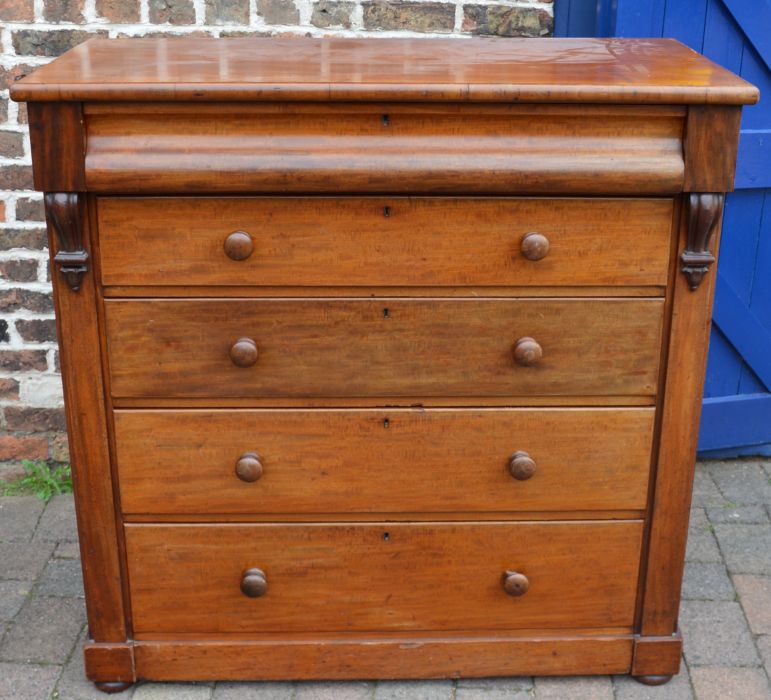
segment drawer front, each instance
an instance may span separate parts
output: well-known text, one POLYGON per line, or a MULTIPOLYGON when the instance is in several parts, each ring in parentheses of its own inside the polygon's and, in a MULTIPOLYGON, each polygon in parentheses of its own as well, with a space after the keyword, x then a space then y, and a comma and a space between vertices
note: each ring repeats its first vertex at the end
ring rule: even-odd
POLYGON ((553 299, 293 300, 155 300, 107 300, 105 306, 113 395, 119 397, 423 397, 550 395, 649 395, 655 392, 664 302, 652 299, 557 300, 553 299))
POLYGON ((666 285, 673 203, 670 199, 599 199, 293 198, 100 198, 98 212, 102 277, 104 285, 190 285, 192 280, 197 285, 335 286, 550 285, 666 285))
POLYGON ((349 104, 213 104, 120 106, 90 104, 86 107, 85 178, 87 191, 110 193, 269 193, 278 195, 314 193, 505 194, 514 192, 538 194, 558 192, 607 195, 676 194, 683 190, 684 174, 683 144, 684 112, 683 108, 603 105, 349 104))
POLYGON ((126 525, 126 543, 134 630, 138 633, 242 633, 315 631, 523 629, 630 626, 633 622, 642 529, 642 521, 562 523, 447 523, 364 525, 126 525), (522 595, 508 595, 503 586, 506 571, 524 575, 530 588, 522 595), (247 597, 240 588, 259 594, 264 589, 255 572, 244 582, 244 572, 254 568, 263 572, 267 590, 261 597, 247 597))
POLYGON ((493 511, 559 511, 605 509, 640 509, 645 508, 654 412, 651 408, 627 409, 499 409, 361 410, 117 411, 114 417, 122 509, 128 513, 379 513, 493 511))

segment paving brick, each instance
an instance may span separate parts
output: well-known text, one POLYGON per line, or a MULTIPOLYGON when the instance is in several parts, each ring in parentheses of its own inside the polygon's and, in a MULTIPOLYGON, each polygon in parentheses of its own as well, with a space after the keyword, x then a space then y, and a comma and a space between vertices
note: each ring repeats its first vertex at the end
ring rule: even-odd
POLYGON ((0 621, 9 621, 17 614, 26 600, 31 588, 30 583, 19 581, 0 581, 0 621))
POLYGON ((374 683, 360 682, 302 682, 297 684, 294 700, 371 700, 374 690, 374 683))
POLYGON ((747 575, 736 575, 733 580, 743 609, 747 618, 750 628, 754 634, 771 634, 771 577, 747 575))
POLYGON ((491 677, 489 678, 475 678, 461 679, 457 681, 456 699, 471 700, 476 697, 486 700, 496 700, 500 698, 520 698, 529 697, 532 690, 534 681, 531 677, 491 677))
POLYGON ((24 496, 22 497, 0 497, 0 542, 27 542, 31 540, 41 514, 45 506, 44 502, 33 496, 24 496))
POLYGON ((83 661, 82 645, 85 639, 85 633, 81 633, 74 649, 61 674, 56 686, 56 700, 105 700, 110 697, 119 700, 125 700, 133 695, 134 687, 117 694, 106 695, 95 687, 93 683, 86 678, 83 661))
POLYGON ((2 565, 0 569, 0 579, 31 581, 35 580, 42 571, 54 548, 53 543, 0 543, 0 561, 2 565))
POLYGON ((58 559, 80 559, 80 553, 79 544, 76 542, 61 542, 56 545, 56 548, 53 556, 58 559))
POLYGON ((38 584, 36 592, 43 596, 80 598, 84 597, 82 572, 79 559, 51 559, 46 566, 38 584))
POLYGON ((771 635, 766 636, 757 637, 756 645, 765 666, 766 673, 771 677, 771 635))
POLYGON ((717 542, 712 531, 713 527, 707 520, 705 512, 702 508, 693 508, 691 512, 687 543, 686 560, 702 562, 722 562, 722 557, 717 545, 717 542))
POLYGON ((49 697, 60 672, 60 666, 46 666, 30 665, 22 663, 6 663, 0 662, 0 697, 4 700, 44 700, 49 697))
POLYGON ((729 570, 732 574, 743 573, 771 575, 771 528, 765 525, 715 525, 715 533, 729 570))
POLYGON ((613 682, 616 700, 694 700, 695 696, 693 692, 687 666, 682 662, 679 673, 663 686, 647 686, 640 683, 630 676, 617 676, 613 678, 613 682))
POLYGON ((41 518, 35 536, 35 541, 60 542, 64 541, 77 542, 77 530, 74 506, 74 500, 71 493, 53 497, 49 502, 41 518))
POLYGON ((708 463, 708 470, 718 488, 728 501, 741 505, 745 505, 771 503, 771 486, 768 477, 760 463, 736 460, 726 462, 722 461, 708 463))
POLYGON ((749 629, 740 606, 735 602, 726 602, 684 601, 681 606, 680 625, 684 635, 685 656, 690 666, 699 666, 723 664, 741 666, 757 665, 759 662, 749 629))
POLYGON ((135 700, 209 700, 212 696, 212 687, 208 684, 184 683, 140 683, 136 688, 132 697, 135 700))
POLYGON ((384 681, 378 682, 375 689, 374 700, 450 700, 453 696, 454 686, 452 680, 428 680, 426 681, 384 681))
POLYGON ((693 668, 691 674, 696 694, 699 700, 767 700, 771 695, 766 675, 761 669, 753 668, 745 668, 709 667, 707 668, 693 668))
MULTIPOLYGON (((477 688, 458 688, 454 697, 457 700, 530 700, 533 696, 531 691, 525 690, 511 691, 492 688, 491 689, 477 688)), ((411 700, 413 696, 409 696, 411 700)))
POLYGON ((213 696, 214 700, 291 700, 294 690, 294 683, 286 682, 242 683, 228 682, 230 683, 219 683, 215 685, 213 696))
POLYGON ((692 501, 692 507, 698 507, 715 506, 722 507, 725 503, 726 499, 721 494, 711 477, 710 473, 704 463, 698 463, 696 469, 694 479, 694 483, 692 501))
POLYGON ((85 611, 83 601, 74 599, 35 597, 29 600, 16 617, 0 648, 0 660, 63 664, 68 658, 78 636, 85 623, 85 611))
POLYGON ((748 506, 726 507, 710 507, 706 509, 708 520, 714 524, 730 523, 749 524, 766 523, 770 521, 765 506, 755 505, 748 506))
POLYGON ((602 676, 590 677, 542 678, 535 678, 535 696, 536 700, 597 700, 613 700, 613 685, 610 677, 602 676))
POLYGON ((692 600, 735 600, 735 592, 727 573, 725 565, 721 563, 695 562, 686 562, 682 591, 682 598, 692 600))

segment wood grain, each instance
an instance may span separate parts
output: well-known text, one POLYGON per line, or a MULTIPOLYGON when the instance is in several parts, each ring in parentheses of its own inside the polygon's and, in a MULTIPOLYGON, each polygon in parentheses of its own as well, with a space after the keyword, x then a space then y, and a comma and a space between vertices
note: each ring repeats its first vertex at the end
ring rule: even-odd
POLYGON ((87 122, 86 182, 89 190, 105 193, 274 193, 355 194, 367 192, 422 194, 497 194, 528 193, 670 195, 682 190, 684 167, 682 148, 683 118, 667 109, 641 117, 633 112, 603 110, 595 117, 592 106, 576 107, 559 115, 543 115, 511 105, 491 105, 483 110, 467 105, 409 105, 394 103, 357 105, 291 104, 278 111, 256 104, 249 113, 229 112, 226 104, 215 113, 189 113, 172 105, 162 114, 135 112, 91 114, 87 122))
POLYGON ((641 521, 603 523, 474 523, 282 525, 125 525, 134 623, 137 633, 180 631, 252 633, 285 631, 450 630, 624 626, 632 623, 642 529, 641 521), (240 591, 241 572, 252 566, 264 570, 269 591, 259 599, 248 599, 240 591), (518 570, 530 578, 530 591, 514 599, 503 591, 502 576, 506 570, 518 570), (463 610, 463 615, 447 614, 452 610, 463 610))
MULTIPOLYGON (((101 370, 99 323, 97 312, 97 291, 93 273, 83 276, 79 291, 72 290, 61 276, 53 276, 54 296, 62 377, 84 584, 88 593, 86 604, 90 637, 97 642, 123 642, 127 638, 126 617, 123 601, 122 582, 112 476, 109 469, 110 461, 105 393, 101 370)), ((90 250, 90 235, 83 197, 76 204, 82 208, 78 221, 84 228, 81 239, 86 251, 90 250)), ((52 267, 59 250, 59 242, 53 227, 49 222, 48 235, 52 267)))
POLYGON ((85 127, 82 111, 82 105, 76 102, 62 103, 29 103, 28 113, 34 185, 36 190, 47 192, 70 192, 83 191, 85 187, 84 160, 85 154, 85 127))
POLYGON ((653 422, 653 409, 503 409, 210 411, 116 411, 114 418, 122 506, 125 513, 366 513, 548 510, 639 509, 645 508, 653 422), (507 470, 512 454, 525 449, 537 463, 537 471, 526 483, 516 481, 507 470), (263 473, 257 482, 247 484, 236 478, 235 467, 243 452, 259 453, 263 473))
POLYGON ((335 101, 397 98, 403 101, 461 101, 621 103, 752 103, 758 100, 758 90, 740 78, 672 39, 575 39, 467 38, 460 44, 456 39, 334 38, 239 38, 217 39, 176 37, 169 39, 95 39, 85 43, 11 87, 13 100, 178 100, 198 102, 217 101, 335 101))
POLYGON ((741 114, 741 108, 732 106, 710 106, 694 105, 689 107, 685 133, 684 150, 686 173, 683 189, 687 192, 723 193, 733 191, 741 114))
POLYGON ((135 649, 138 677, 162 680, 257 680, 306 679, 356 680, 363 678, 400 679, 482 677, 502 675, 562 675, 626 673, 630 670, 633 642, 631 636, 570 637, 541 634, 521 638, 498 635, 453 637, 444 634, 440 636, 389 638, 371 637, 364 642, 342 638, 319 640, 308 639, 287 641, 268 639, 252 642, 136 642, 135 649))
POLYGON ((102 198, 98 200, 102 280, 105 285, 188 285, 193 278, 203 285, 309 286, 468 285, 665 285, 673 203, 671 199, 613 199, 331 198, 102 198), (236 231, 249 233, 255 249, 246 259, 235 261, 227 257, 224 244, 236 231), (519 249, 524 237, 536 231, 549 239, 548 255, 539 261, 528 260, 519 249))
MULTIPOLYGON (((676 632, 688 526, 704 377, 706 365, 715 275, 707 275, 696 291, 692 291, 686 276, 678 274, 674 283, 672 320, 669 338, 664 392, 661 398, 661 435, 658 448, 648 543, 647 569, 644 582, 640 632, 646 636, 667 636, 676 632)), ((684 215, 680 226, 678 252, 684 250, 687 243, 687 223, 684 215)), ((720 230, 718 225, 713 246, 718 250, 720 230)))
POLYGON ((663 304, 658 300, 393 300, 106 300, 106 327, 111 356, 112 394, 117 397, 199 397, 420 396, 464 396, 592 394, 652 394, 655 390, 663 304), (534 367, 517 366, 512 353, 516 340, 525 335, 535 337, 543 348, 543 359, 534 367), (252 368, 235 367, 228 356, 233 342, 245 335, 256 340, 260 357, 252 368))

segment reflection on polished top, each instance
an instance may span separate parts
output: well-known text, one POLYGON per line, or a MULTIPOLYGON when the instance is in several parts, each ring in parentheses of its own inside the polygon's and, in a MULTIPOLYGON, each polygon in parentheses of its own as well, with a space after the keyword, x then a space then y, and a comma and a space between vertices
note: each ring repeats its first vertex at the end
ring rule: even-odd
POLYGON ((759 98, 756 88, 674 40, 584 39, 542 39, 246 38, 205 39, 193 38, 93 39, 73 49, 53 63, 39 69, 12 87, 12 99, 31 101, 87 100, 166 100, 206 101, 229 100, 381 100, 398 94, 401 100, 438 101, 752 104, 759 98))

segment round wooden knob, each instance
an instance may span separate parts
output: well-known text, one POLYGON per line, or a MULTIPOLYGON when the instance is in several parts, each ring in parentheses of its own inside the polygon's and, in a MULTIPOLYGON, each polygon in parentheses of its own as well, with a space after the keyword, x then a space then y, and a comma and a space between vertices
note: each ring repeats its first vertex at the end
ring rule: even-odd
POLYGON ((547 237, 537 232, 530 232, 525 234, 521 241, 521 252, 524 257, 532 261, 537 261, 542 259, 548 254, 550 243, 547 237))
POLYGON ((523 481, 529 479, 535 474, 536 468, 536 463, 526 451, 517 451, 512 456, 509 466, 509 470, 513 478, 523 481))
POLYGON ((258 568, 250 568, 243 572, 240 588, 243 594, 252 598, 257 598, 263 596, 267 591, 267 581, 264 572, 258 568))
POLYGON ((256 363, 258 356, 258 349, 256 343, 253 339, 244 337, 237 340, 230 349, 230 358, 235 365, 241 367, 251 367, 256 363))
POLYGON ((247 259, 252 253, 254 248, 252 239, 250 235, 244 231, 239 230, 234 232, 227 236, 224 243, 224 250, 226 255, 231 259, 235 261, 239 261, 247 259))
POLYGON ((512 571, 505 571, 503 578, 503 588, 508 595, 515 596, 522 596, 529 590, 529 580, 524 574, 512 571))
POLYGON ((254 482, 261 478, 263 471, 263 467, 257 454, 253 452, 248 452, 241 455, 235 466, 235 471, 238 478, 245 482, 254 482))
POLYGON ((531 337, 522 337, 516 341, 513 353, 517 363, 523 366, 532 366, 536 364, 541 360, 543 353, 542 348, 538 342, 531 337))

